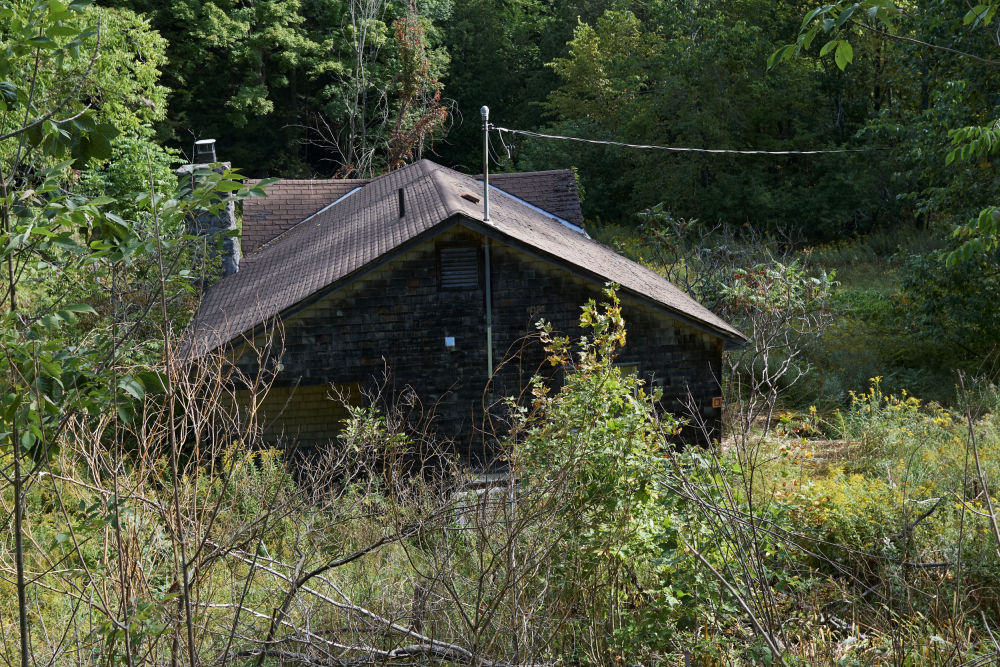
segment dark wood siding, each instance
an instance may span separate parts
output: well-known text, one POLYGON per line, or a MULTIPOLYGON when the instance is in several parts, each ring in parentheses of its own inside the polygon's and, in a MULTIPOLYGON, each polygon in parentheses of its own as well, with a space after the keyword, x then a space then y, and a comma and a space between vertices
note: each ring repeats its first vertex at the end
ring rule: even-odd
MULTIPOLYGON (((421 401, 413 415, 435 414, 431 425, 440 436, 454 440, 457 451, 473 460, 488 452, 490 433, 483 433, 483 404, 506 395, 516 395, 545 358, 536 336, 536 322, 544 316, 555 329, 575 337, 583 333, 578 326, 581 305, 591 298, 601 300, 603 286, 583 279, 547 261, 494 240, 490 244, 494 360, 498 368, 505 357, 519 356, 496 376, 491 395, 484 392, 487 382, 485 295, 482 271, 484 237, 459 226, 443 233, 311 305, 286 321, 281 386, 359 383, 369 387, 388 368, 390 394, 400 395, 412 388, 421 401), (440 262, 443 250, 463 248, 466 273, 471 277, 470 258, 475 256, 477 283, 460 289, 442 289, 440 262), (454 346, 446 347, 445 338, 454 338, 454 346)), ((711 397, 719 395, 721 344, 718 338, 680 322, 645 304, 623 297, 623 311, 628 331, 627 344, 620 357, 664 388, 664 408, 680 412, 689 389, 711 426, 717 427, 718 410, 711 408, 711 397)))

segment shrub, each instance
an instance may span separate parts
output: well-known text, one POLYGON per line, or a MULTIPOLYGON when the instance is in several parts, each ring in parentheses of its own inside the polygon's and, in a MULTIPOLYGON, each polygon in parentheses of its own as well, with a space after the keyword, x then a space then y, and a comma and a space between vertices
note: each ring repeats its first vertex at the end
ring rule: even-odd
MULTIPOLYGON (((994 585, 1000 575, 1000 560, 990 526, 989 510, 971 458, 966 420, 933 402, 925 402, 903 391, 897 394, 883 392, 881 378, 875 377, 865 393, 851 393, 851 405, 833 416, 832 425, 843 439, 842 462, 821 475, 816 470, 780 468, 770 476, 776 498, 789 506, 791 520, 819 560, 814 564, 829 576, 843 578, 848 586, 878 595, 898 618, 923 617, 936 624, 952 624, 958 603, 968 612, 996 614, 1000 594, 994 585)), ((995 414, 989 413, 972 424, 985 479, 995 479, 1000 469, 1000 441, 995 414)), ((993 386, 985 386, 980 393, 986 405, 992 406, 993 386)), ((1000 495, 991 487, 991 496, 1000 495)))
POLYGON ((654 407, 659 396, 647 393, 643 381, 613 365, 615 353, 625 342, 625 327, 616 293, 610 288, 606 291, 609 301, 600 308, 592 301, 583 308, 580 325, 592 331, 574 351, 566 338, 553 337, 549 326, 541 325, 549 362, 566 372, 563 385, 553 393, 541 378, 533 380, 531 411, 520 408, 522 419, 515 437, 512 466, 521 481, 557 494, 561 537, 557 569, 556 605, 583 606, 570 623, 595 642, 582 657, 597 663, 605 662, 608 655, 626 655, 630 661, 650 648, 650 631, 657 630, 660 638, 670 629, 663 625, 663 611, 679 603, 670 586, 659 576, 670 567, 662 560, 654 564, 662 534, 662 489, 656 482, 670 448, 667 437, 676 433, 680 423, 670 415, 657 416, 654 407))
POLYGON ((959 241, 941 250, 909 256, 904 262, 901 271, 901 285, 903 313, 912 337, 934 343, 927 349, 932 354, 923 359, 923 364, 940 368, 974 370, 991 353, 995 352, 1000 335, 1000 309, 994 307, 1000 295, 1000 275, 997 271, 1000 250, 984 253, 967 261, 948 266, 946 257, 959 241))

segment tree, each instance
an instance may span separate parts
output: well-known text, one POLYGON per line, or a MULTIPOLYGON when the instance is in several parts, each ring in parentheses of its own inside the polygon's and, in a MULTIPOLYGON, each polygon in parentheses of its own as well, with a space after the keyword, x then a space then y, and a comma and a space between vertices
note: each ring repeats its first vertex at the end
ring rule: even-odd
MULTIPOLYGON (((170 91, 167 102, 171 113, 157 124, 158 138, 187 151, 196 138, 211 137, 218 139, 224 158, 260 176, 277 169, 291 175, 309 175, 309 169, 303 162, 300 107, 308 102, 310 62, 324 57, 322 40, 307 32, 300 0, 268 0, 250 3, 239 0, 173 0, 164 3, 147 0, 112 0, 108 4, 133 10, 148 16, 154 28, 167 39, 170 66, 164 70, 163 82, 170 91)), ((315 4, 320 17, 329 3, 315 4)))
POLYGON ((922 339, 932 352, 920 362, 925 367, 973 370, 993 351, 1000 329, 991 304, 999 297, 997 251, 1000 234, 1000 215, 995 202, 1000 179, 990 159, 1000 144, 993 93, 1000 79, 1000 60, 996 59, 999 38, 991 25, 997 5, 990 3, 969 7, 952 3, 939 6, 924 2, 904 6, 887 0, 823 5, 806 14, 795 42, 778 48, 768 62, 773 67, 817 48, 819 57, 832 58, 838 69, 849 70, 863 56, 880 60, 880 85, 885 95, 879 116, 872 119, 866 132, 881 142, 894 144, 899 155, 894 177, 905 201, 930 234, 940 236, 941 248, 902 259, 900 316, 918 340, 922 339))
MULTIPOLYGON (((765 75, 764 60, 795 19, 793 7, 749 0, 727 0, 721 3, 620 3, 592 22, 578 24, 566 55, 549 63, 561 82, 548 98, 548 108, 555 121, 550 127, 558 134, 630 143, 717 148, 779 150, 856 147, 854 136, 872 112, 871 69, 865 66, 845 75, 835 68, 821 68, 805 63, 765 75)), ((535 167, 573 164, 579 167, 587 198, 585 214, 617 222, 661 200, 679 217, 800 231, 801 236, 821 237, 872 228, 877 217, 895 208, 878 172, 880 154, 788 157, 672 154, 528 139, 522 145, 521 165, 535 167)))
POLYGON ((490 106, 497 123, 524 128, 534 128, 542 124, 542 110, 540 105, 556 81, 544 63, 560 52, 571 33, 557 18, 552 4, 531 0, 498 3, 487 0, 458 0, 442 28, 451 59, 459 65, 450 68, 445 79, 445 88, 455 107, 448 137, 435 149, 445 161, 462 171, 477 173, 481 170, 482 133, 479 110, 482 105, 490 106))
POLYGON ((99 29, 89 29, 82 4, 7 2, 0 3, 5 49, 0 64, 2 99, 0 103, 0 252, 6 272, 2 296, 3 320, 0 326, 0 370, 5 388, 0 405, 0 446, 10 452, 11 464, 3 470, 4 481, 13 488, 14 548, 21 666, 29 665, 30 653, 23 534, 25 485, 30 484, 38 465, 50 455, 51 433, 65 426, 63 404, 66 394, 75 394, 80 409, 92 408, 94 394, 87 368, 96 359, 66 345, 56 332, 80 313, 94 313, 87 305, 68 304, 58 297, 40 302, 25 288, 25 273, 54 254, 83 255, 88 249, 77 244, 67 229, 103 217, 99 203, 71 204, 59 189, 68 164, 107 152, 114 129, 98 122, 81 97, 92 77, 98 58, 99 29), (70 149, 75 156, 68 161, 55 163, 70 149), (88 40, 94 45, 84 51, 88 40))
MULTIPOLYGON (((145 121, 157 118, 156 101, 165 92, 156 84, 157 39, 148 33, 148 26, 129 12, 95 9, 86 2, 4 0, 0 2, 0 92, 0 259, 5 270, 0 299, 0 447, 6 456, 0 479, 12 493, 14 547, 21 664, 27 666, 31 657, 27 580, 25 572, 24 500, 29 489, 41 483, 70 421, 112 414, 127 423, 149 387, 163 387, 162 379, 141 373, 135 363, 152 350, 143 348, 140 333, 155 304, 161 305, 155 328, 161 342, 151 352, 169 350, 172 334, 167 310, 168 292, 191 282, 174 269, 184 253, 183 218, 218 201, 219 193, 240 190, 231 173, 208 172, 195 185, 175 196, 176 179, 169 193, 147 192, 137 197, 130 210, 147 209, 146 217, 128 220, 114 213, 113 198, 89 195, 79 188, 79 169, 107 162, 120 127, 139 133, 145 121), (131 65, 123 47, 150 48, 151 60, 131 65), (141 302, 130 302, 121 284, 146 283, 141 302)), ((141 141, 131 147, 146 154, 146 174, 152 177, 152 160, 141 141)), ((71 534, 73 529, 65 506, 59 508, 71 534)))
POLYGON ((991 202, 999 182, 987 159, 1000 147, 1000 133, 989 91, 996 87, 1000 64, 995 55, 1000 38, 990 27, 999 5, 989 2, 971 7, 956 5, 945 15, 924 1, 908 7, 889 0, 865 0, 861 2, 836 2, 818 7, 806 14, 795 42, 778 48, 769 59, 769 66, 794 59, 822 41, 818 57, 832 57, 840 71, 855 62, 854 44, 862 44, 881 58, 888 54, 885 81, 891 91, 884 117, 872 124, 872 131, 884 135, 895 134, 903 139, 905 177, 912 189, 908 196, 928 221, 951 226, 964 243, 947 255, 947 263, 966 260, 995 248, 1000 237, 1000 212, 991 202))
POLYGON ((401 63, 407 40, 400 40, 393 27, 396 21, 415 21, 406 35, 422 37, 421 51, 428 65, 420 96, 433 101, 436 82, 447 68, 447 53, 440 45, 434 23, 449 12, 452 0, 421 2, 419 7, 376 0, 267 0, 252 2, 244 0, 106 0, 112 4, 148 14, 153 26, 169 41, 168 56, 172 65, 164 70, 164 84, 171 89, 168 101, 171 114, 157 125, 158 136, 172 146, 186 151, 195 138, 215 137, 224 158, 253 176, 309 177, 317 173, 367 173, 367 162, 360 167, 353 146, 362 146, 361 155, 375 148, 379 170, 386 164, 389 137, 398 117, 401 63))
POLYGON ((425 145, 442 131, 448 112, 442 101, 439 77, 448 59, 443 49, 432 49, 426 34, 432 26, 428 18, 418 13, 415 3, 391 22, 391 39, 389 35, 390 6, 380 0, 365 2, 349 2, 349 31, 353 38, 353 47, 346 50, 354 62, 344 77, 342 92, 325 103, 322 110, 312 115, 312 144, 326 152, 339 167, 337 173, 342 176, 370 177, 381 172, 398 168, 422 154, 425 145))

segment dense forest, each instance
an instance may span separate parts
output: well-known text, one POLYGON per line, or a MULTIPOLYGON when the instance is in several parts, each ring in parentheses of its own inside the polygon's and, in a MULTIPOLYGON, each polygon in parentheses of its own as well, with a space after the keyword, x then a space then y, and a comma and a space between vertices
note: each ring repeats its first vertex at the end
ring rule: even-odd
POLYGON ((1000 149, 1000 36, 996 2, 723 0, 0 0, 0 513, 0 659, 5 665, 280 665, 455 664, 475 666, 685 664, 987 665, 1000 661, 1000 393, 997 387, 1000 284, 1000 216, 996 154, 1000 149), (266 194, 271 178, 373 177, 425 157, 473 175, 483 168, 481 105, 491 107, 491 170, 574 169, 589 235, 657 271, 748 335, 747 346, 725 353, 725 437, 710 447, 675 447, 676 436, 694 417, 659 412, 656 391, 614 363, 628 329, 613 285, 602 303, 583 304, 578 340, 541 336, 564 381, 555 391, 538 379, 526 390, 533 400, 497 438, 510 472, 492 486, 469 486, 470 473, 428 426, 415 428, 404 405, 385 400, 350 406, 341 437, 324 456, 298 463, 269 444, 246 397, 264 396, 274 376, 244 377, 224 354, 188 359, 179 346, 216 260, 189 228, 196 214, 266 194), (190 174, 193 141, 213 137, 226 167, 190 174))

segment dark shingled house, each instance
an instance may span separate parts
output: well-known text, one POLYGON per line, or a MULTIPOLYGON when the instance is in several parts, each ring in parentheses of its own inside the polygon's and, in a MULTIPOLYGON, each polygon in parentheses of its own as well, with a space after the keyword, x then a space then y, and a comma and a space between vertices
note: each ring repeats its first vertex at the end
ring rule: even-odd
MULTIPOLYGON (((436 432, 455 441, 459 452, 476 460, 488 447, 478 428, 489 372, 545 318, 558 330, 576 337, 581 304, 592 298, 600 300, 605 283, 619 283, 629 340, 617 360, 664 391, 664 409, 677 410, 689 391, 709 423, 717 425, 720 365, 723 348, 744 341, 739 332, 656 273, 625 258, 585 235, 572 171, 492 175, 489 220, 484 222, 483 185, 478 179, 424 160, 372 180, 284 181, 270 187, 268 198, 245 201, 240 269, 209 289, 189 333, 188 352, 198 354, 258 337, 266 324, 280 319, 285 333, 277 384, 263 405, 271 437, 283 436, 306 446, 318 446, 335 437, 343 409, 328 398, 333 385, 355 393, 389 367, 394 391, 412 387, 425 406, 434 406, 436 432)), ((496 397, 515 393, 544 356, 537 342, 522 350, 522 363, 498 375, 490 389, 496 397)))

